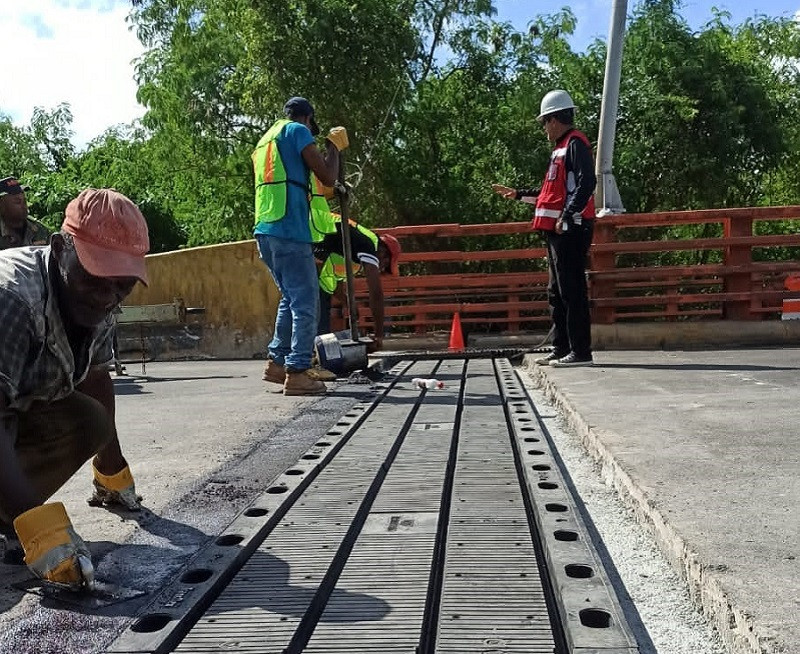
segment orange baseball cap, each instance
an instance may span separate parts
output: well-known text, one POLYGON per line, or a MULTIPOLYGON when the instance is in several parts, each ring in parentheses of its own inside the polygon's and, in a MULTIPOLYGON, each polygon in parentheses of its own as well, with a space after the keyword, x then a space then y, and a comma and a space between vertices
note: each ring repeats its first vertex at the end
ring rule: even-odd
POLYGON ((149 240, 147 223, 140 210, 129 198, 112 189, 90 189, 83 191, 67 205, 62 231, 72 235, 79 261, 86 271, 97 277, 135 277, 147 286, 148 280, 144 255, 149 251, 149 240))

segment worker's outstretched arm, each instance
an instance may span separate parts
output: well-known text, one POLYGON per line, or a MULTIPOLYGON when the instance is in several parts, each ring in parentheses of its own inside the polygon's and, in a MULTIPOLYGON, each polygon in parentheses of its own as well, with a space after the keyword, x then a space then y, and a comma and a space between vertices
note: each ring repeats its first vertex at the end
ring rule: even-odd
MULTIPOLYGON (((87 395, 101 403, 108 413, 115 425, 115 402, 113 384, 107 366, 93 366, 84 381, 75 387, 77 391, 87 395)), ((107 474, 113 474, 126 467, 127 463, 122 453, 116 432, 115 426, 113 439, 102 449, 98 452, 95 461, 95 466, 100 473, 107 474)))
POLYGON ((378 348, 381 347, 384 334, 384 297, 380 275, 378 267, 374 265, 365 263, 363 266, 369 293, 369 304, 375 327, 375 336, 378 348))
POLYGON ((96 455, 93 461, 94 483, 95 491, 91 503, 99 505, 104 504, 119 504, 130 510, 140 510, 141 497, 137 494, 134 481, 127 462, 122 453, 116 430, 115 417, 115 401, 113 384, 106 364, 92 367, 83 382, 77 386, 76 390, 89 396, 101 403, 110 415, 114 430, 113 437, 96 455))
POLYGON ((333 187, 339 175, 339 152, 347 148, 349 143, 345 127, 333 127, 328 135, 326 142, 326 148, 324 156, 315 144, 310 144, 303 149, 301 154, 305 163, 324 186, 333 187))

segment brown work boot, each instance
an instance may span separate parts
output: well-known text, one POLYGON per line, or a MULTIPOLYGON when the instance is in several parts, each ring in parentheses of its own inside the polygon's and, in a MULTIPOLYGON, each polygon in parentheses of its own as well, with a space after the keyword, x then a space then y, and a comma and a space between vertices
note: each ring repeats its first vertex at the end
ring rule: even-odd
POLYGON ((308 375, 313 379, 325 382, 326 381, 334 381, 337 379, 337 375, 331 371, 318 365, 315 365, 307 371, 308 375))
POLYGON ((286 370, 284 366, 275 362, 273 359, 268 359, 266 365, 263 376, 263 380, 283 385, 286 379, 286 370))
POLYGON ((287 370, 286 379, 284 385, 284 395, 289 396, 316 395, 321 395, 326 393, 326 387, 323 382, 312 378, 307 370, 299 371, 287 370))

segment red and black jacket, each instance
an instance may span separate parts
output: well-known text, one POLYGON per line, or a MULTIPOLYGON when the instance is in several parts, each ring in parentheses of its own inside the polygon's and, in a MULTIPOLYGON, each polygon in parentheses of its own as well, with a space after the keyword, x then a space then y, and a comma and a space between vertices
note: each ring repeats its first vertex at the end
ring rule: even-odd
POLYGON ((577 129, 569 129, 556 143, 551 155, 550 163, 540 192, 537 199, 532 228, 548 231, 554 231, 556 222, 562 213, 566 224, 580 224, 583 219, 595 219, 594 189, 596 182, 591 153, 591 146, 586 136, 577 129))

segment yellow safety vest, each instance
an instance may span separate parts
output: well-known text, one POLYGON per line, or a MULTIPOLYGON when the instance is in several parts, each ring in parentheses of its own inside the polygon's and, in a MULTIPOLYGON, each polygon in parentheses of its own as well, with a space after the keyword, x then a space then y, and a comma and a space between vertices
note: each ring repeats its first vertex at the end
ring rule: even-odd
POLYGON ((259 141, 252 155, 255 177, 255 224, 262 222, 275 222, 284 218, 287 210, 288 183, 301 186, 307 190, 309 203, 309 225, 312 242, 319 242, 328 234, 335 232, 335 223, 323 193, 323 186, 311 170, 306 185, 287 178, 286 170, 277 145, 277 139, 285 128, 291 121, 283 118, 274 124, 259 141))
MULTIPOLYGON (((323 264, 319 277, 320 288, 325 292, 329 294, 333 294, 339 282, 346 279, 345 258, 337 253, 331 253, 323 264)), ((377 250, 378 244, 378 236, 373 232, 353 221, 349 221, 350 225, 369 238, 377 250)), ((360 264, 354 267, 353 271, 354 275, 360 271, 362 267, 360 264)), ((336 218, 336 222, 341 222, 336 218)))

